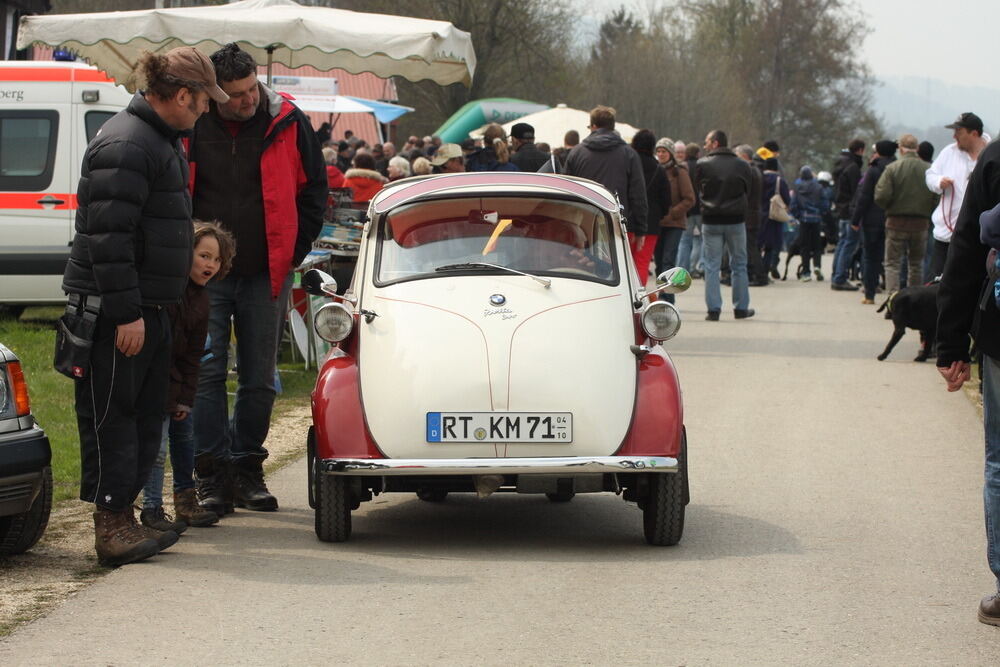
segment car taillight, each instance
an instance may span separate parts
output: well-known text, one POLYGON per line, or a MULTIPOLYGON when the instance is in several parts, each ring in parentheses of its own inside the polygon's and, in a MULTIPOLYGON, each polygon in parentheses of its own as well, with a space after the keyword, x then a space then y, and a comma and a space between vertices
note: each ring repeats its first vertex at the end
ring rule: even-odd
POLYGON ((17 416, 27 416, 30 412, 30 404, 27 385, 19 362, 9 362, 8 369, 12 382, 13 397, 17 416))

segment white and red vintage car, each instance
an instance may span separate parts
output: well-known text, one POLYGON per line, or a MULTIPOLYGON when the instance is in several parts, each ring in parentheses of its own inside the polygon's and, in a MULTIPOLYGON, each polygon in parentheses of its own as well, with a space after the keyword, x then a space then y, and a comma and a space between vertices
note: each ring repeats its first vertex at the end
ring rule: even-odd
POLYGON ((652 545, 673 545, 681 538, 688 487, 682 400, 677 373, 661 343, 678 333, 680 317, 674 306, 653 296, 657 291, 681 292, 691 284, 685 269, 665 271, 650 292, 637 280, 617 199, 594 181, 553 175, 509 172, 444 175, 404 180, 386 187, 371 202, 352 286, 340 297, 330 276, 314 270, 304 276, 306 290, 332 298, 315 314, 315 328, 321 337, 336 344, 321 367, 312 397, 313 425, 309 433, 310 498, 319 540, 338 542, 350 538, 352 510, 377 493, 410 492, 427 501, 440 501, 453 492, 508 492, 544 494, 557 503, 584 492, 615 492, 642 507, 645 538, 652 545))

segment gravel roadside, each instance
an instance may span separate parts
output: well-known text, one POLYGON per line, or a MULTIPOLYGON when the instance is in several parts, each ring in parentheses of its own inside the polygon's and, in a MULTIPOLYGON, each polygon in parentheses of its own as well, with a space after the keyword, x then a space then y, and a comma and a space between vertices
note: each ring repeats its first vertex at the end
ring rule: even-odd
MULTIPOLYGON (((39 617, 110 571, 98 565, 93 546, 93 526, 90 505, 76 501, 69 501, 54 509, 43 539, 28 553, 0 559, 0 637, 8 635, 20 625, 39 617)), ((272 423, 267 442, 270 454, 265 469, 270 473, 304 454, 306 432, 311 419, 310 407, 307 400, 301 405, 285 409, 272 423)), ((171 494, 164 493, 166 510, 172 513, 171 494)), ((179 551, 183 549, 183 540, 172 549, 179 551)), ((164 487, 169 490, 169 474, 164 487)))

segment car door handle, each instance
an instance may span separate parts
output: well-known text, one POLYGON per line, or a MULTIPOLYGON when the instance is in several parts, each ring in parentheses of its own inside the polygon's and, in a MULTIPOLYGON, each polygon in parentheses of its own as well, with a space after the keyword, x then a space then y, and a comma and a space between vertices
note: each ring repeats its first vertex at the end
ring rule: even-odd
POLYGON ((65 201, 54 197, 50 195, 47 195, 41 199, 37 200, 37 204, 47 205, 45 204, 57 205, 61 205, 65 203, 65 201))

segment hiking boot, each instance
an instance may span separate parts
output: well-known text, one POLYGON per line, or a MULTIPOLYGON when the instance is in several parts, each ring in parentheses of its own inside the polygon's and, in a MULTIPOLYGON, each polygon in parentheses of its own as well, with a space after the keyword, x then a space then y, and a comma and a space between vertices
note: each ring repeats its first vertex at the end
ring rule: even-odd
POLYGON ((126 511, 126 518, 130 523, 134 529, 138 530, 143 535, 154 540, 157 544, 160 552, 167 549, 178 541, 179 537, 178 533, 172 530, 162 531, 149 526, 140 524, 136 520, 133 507, 126 511))
POLYGON ((752 308, 744 310, 742 309, 734 309, 734 315, 735 319, 744 319, 753 317, 755 314, 755 310, 752 308))
POLYGON ((819 268, 814 269, 814 274, 816 281, 820 282, 824 281, 824 276, 822 272, 819 268))
POLYGON ((184 521, 187 525, 195 527, 204 527, 212 525, 219 521, 219 516, 214 512, 202 507, 198 504, 195 489, 191 488, 174 492, 174 508, 177 518, 184 521))
POLYGON ((864 298, 861 301, 862 304, 867 305, 873 305, 874 303, 874 299, 864 298))
POLYGON ((142 525, 156 530, 162 532, 172 531, 178 535, 182 534, 187 529, 187 523, 180 520, 174 521, 171 516, 165 513, 162 505, 155 508, 149 509, 145 508, 140 511, 140 521, 142 525))
POLYGON ((978 611, 978 620, 982 623, 996 626, 1000 626, 1000 592, 991 596, 986 597, 981 600, 978 611))
POLYGON ((263 459, 247 457, 235 464, 233 468, 234 473, 233 486, 234 498, 236 506, 254 511, 276 511, 278 507, 277 500, 268 490, 264 481, 263 466, 263 459))
POLYGON ((859 287, 855 285, 848 283, 840 283, 832 282, 830 286, 831 290, 840 291, 858 291, 859 287))
POLYGON ((133 527, 129 519, 132 514, 131 508, 124 511, 114 511, 98 507, 93 514, 95 529, 95 549, 100 565, 107 567, 114 567, 143 560, 157 554, 160 550, 156 541, 146 536, 133 527))
POLYGON ((220 518, 234 511, 234 503, 228 465, 225 461, 216 459, 208 455, 196 456, 195 465, 196 495, 198 503, 203 509, 213 512, 220 518))
POLYGON ((720 317, 720 311, 707 311, 706 321, 719 321, 720 317))

